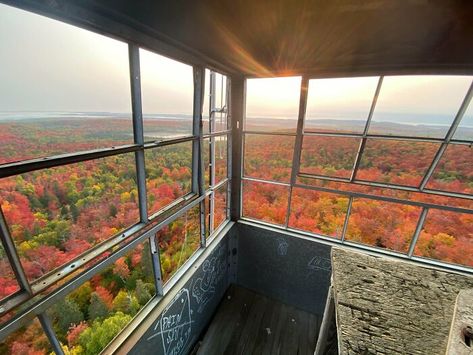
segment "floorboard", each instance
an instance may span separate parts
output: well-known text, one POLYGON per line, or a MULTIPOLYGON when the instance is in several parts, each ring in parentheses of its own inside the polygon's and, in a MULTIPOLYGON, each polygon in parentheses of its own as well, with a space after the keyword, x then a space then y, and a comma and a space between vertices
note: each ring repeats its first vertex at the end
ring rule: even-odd
POLYGON ((232 285, 227 292, 208 328, 196 353, 201 355, 224 354, 232 355, 251 354, 267 354, 302 355, 314 353, 320 320, 314 315, 266 297, 244 288, 232 285))

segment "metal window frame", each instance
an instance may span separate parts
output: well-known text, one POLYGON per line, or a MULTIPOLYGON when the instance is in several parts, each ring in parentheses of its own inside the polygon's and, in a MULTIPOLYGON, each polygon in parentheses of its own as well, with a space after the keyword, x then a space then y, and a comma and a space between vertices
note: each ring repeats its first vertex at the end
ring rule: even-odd
MULTIPOLYGON (((140 221, 122 232, 110 238, 36 280, 29 282, 24 272, 3 214, 0 214, 0 239, 21 289, 0 301, 0 311, 3 315, 28 300, 33 300, 33 304, 15 315, 0 326, 0 338, 4 338, 33 318, 37 317, 55 352, 59 354, 63 353, 49 318, 45 312, 58 300, 82 285, 86 281, 109 266, 117 259, 148 239, 152 261, 157 299, 166 293, 162 278, 161 264, 159 258, 159 247, 154 236, 156 232, 198 204, 200 208, 201 251, 207 246, 204 217, 205 199, 213 195, 216 190, 227 184, 227 217, 214 232, 213 237, 224 229, 230 220, 229 216, 231 161, 229 148, 231 141, 230 116, 226 108, 228 130, 203 134, 202 125, 202 111, 205 82, 205 67, 193 65, 194 85, 193 136, 185 136, 152 142, 144 142, 139 52, 140 46, 129 43, 129 69, 132 106, 133 144, 58 155, 21 161, 0 165, 0 179, 38 170, 68 165, 106 157, 122 155, 126 153, 134 153, 137 182, 140 221), (184 142, 192 142, 192 192, 178 199, 148 217, 147 205, 146 176, 144 150, 179 144, 184 142), (213 139, 219 136, 227 136, 227 177, 207 190, 204 190, 204 168, 202 156, 202 143, 204 136, 213 139), (38 294, 77 270, 82 270, 65 283, 43 297, 38 294), (126 240, 126 242, 110 256, 92 266, 87 267, 88 263, 126 240)), ((226 98, 226 105, 230 106, 231 100, 229 93, 231 80, 227 75, 226 98)), ((179 270, 179 275, 190 267, 185 262, 179 270)))
MULTIPOLYGON (((449 144, 464 144, 471 145, 473 142, 453 139, 454 134, 462 119, 473 97, 473 80, 459 109, 444 138, 416 137, 392 135, 369 134, 369 129, 382 86, 384 76, 379 76, 378 83, 372 101, 364 129, 362 134, 354 133, 326 132, 312 130, 304 131, 305 112, 307 105, 307 98, 308 82, 311 78, 303 77, 301 83, 301 93, 297 129, 295 133, 268 131, 243 130, 241 140, 240 209, 240 218, 244 221, 273 227, 287 231, 293 231, 333 241, 333 237, 325 236, 288 227, 291 213, 291 204, 293 188, 302 188, 341 195, 349 197, 349 202, 339 243, 350 245, 360 249, 374 251, 378 253, 391 255, 397 253, 386 249, 382 249, 345 240, 354 198, 364 198, 413 206, 422 208, 408 251, 405 253, 405 257, 410 260, 449 269, 465 271, 473 274, 473 268, 467 266, 455 265, 440 261, 414 256, 415 247, 430 209, 434 209, 452 212, 473 214, 473 209, 431 203, 427 203, 398 198, 347 191, 303 184, 298 182, 296 178, 305 178, 347 183, 347 184, 368 186, 435 195, 468 200, 473 200, 473 195, 462 193, 429 189, 425 187, 449 144), (365 147, 368 139, 397 140, 438 143, 440 146, 430 166, 426 171, 420 185, 415 187, 369 181, 357 179, 356 176, 365 147), (313 136, 357 138, 361 139, 353 166, 351 176, 347 178, 341 178, 304 173, 300 171, 300 160, 302 152, 302 143, 304 135, 313 136), (282 136, 289 136, 296 137, 291 173, 291 178, 289 183, 246 176, 244 168, 246 139, 247 134, 282 136), (286 213, 286 221, 284 225, 270 223, 242 215, 244 201, 243 186, 245 181, 270 184, 289 188, 289 195, 286 213)), ((247 116, 243 115, 244 120, 247 116)))

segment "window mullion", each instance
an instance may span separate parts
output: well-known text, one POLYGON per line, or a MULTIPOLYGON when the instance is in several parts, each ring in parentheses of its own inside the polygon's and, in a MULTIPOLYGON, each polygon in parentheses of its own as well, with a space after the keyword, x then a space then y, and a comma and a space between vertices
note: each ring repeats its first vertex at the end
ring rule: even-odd
POLYGON ((46 313, 40 313, 37 317, 54 351, 57 355, 64 355, 64 352, 55 332, 52 325, 51 321, 49 317, 46 313))
POLYGON ((3 212, 0 207, 0 238, 6 254, 12 269, 16 277, 17 282, 21 288, 31 295, 32 291, 25 272, 22 265, 6 222, 3 212))
POLYGON ((294 147, 292 166, 290 186, 289 191, 288 204, 286 213, 286 217, 285 226, 287 227, 289 223, 293 187, 296 182, 297 176, 299 172, 303 135, 303 128, 307 105, 308 87, 308 83, 309 81, 307 77, 303 77, 301 81, 300 94, 299 108, 296 137, 294 147))

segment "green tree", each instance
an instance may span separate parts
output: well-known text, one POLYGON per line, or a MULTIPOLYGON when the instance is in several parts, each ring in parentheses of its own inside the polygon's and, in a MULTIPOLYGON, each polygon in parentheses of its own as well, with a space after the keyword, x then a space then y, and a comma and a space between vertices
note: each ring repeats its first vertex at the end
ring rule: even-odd
POLYGON ((113 310, 115 311, 122 312, 128 314, 134 315, 140 309, 140 305, 136 297, 132 294, 130 294, 124 290, 120 290, 119 292, 113 301, 113 310))
POLYGON ((56 331, 61 338, 65 337, 71 325, 78 324, 84 320, 84 316, 76 302, 67 298, 56 303, 52 308, 50 314, 53 320, 54 325, 56 331))
POLYGON ((104 318, 108 316, 109 312, 109 310, 107 306, 99 296, 96 292, 92 292, 90 300, 90 304, 88 308, 88 312, 89 318, 90 320, 94 320, 98 318, 104 318))
POLYGON ((83 314, 86 314, 88 307, 90 301, 91 295, 93 291, 89 281, 87 281, 82 285, 71 293, 68 297, 70 299, 77 303, 80 308, 83 314))
POLYGON ((100 353, 107 344, 131 321, 132 317, 121 312, 118 312, 102 321, 94 321, 92 326, 84 331, 79 338, 79 343, 84 350, 84 354, 89 355, 100 353))
POLYGON ((136 282, 135 294, 138 301, 141 305, 143 305, 147 303, 151 298, 154 293, 153 290, 154 286, 153 285, 148 283, 144 283, 140 278, 136 282))

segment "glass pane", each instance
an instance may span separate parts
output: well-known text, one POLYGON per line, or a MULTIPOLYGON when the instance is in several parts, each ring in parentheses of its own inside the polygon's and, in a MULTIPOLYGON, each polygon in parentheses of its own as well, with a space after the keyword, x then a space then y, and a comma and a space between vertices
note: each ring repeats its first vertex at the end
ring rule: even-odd
POLYGON ((316 191, 299 188, 294 188, 292 193, 291 206, 291 215, 289 221, 289 226, 295 228, 315 233, 329 236, 337 238, 341 238, 343 227, 348 206, 348 197, 335 194, 316 191))
POLYGON ((140 62, 143 112, 145 141, 153 141, 173 138, 181 136, 192 135, 193 103, 194 82, 193 81, 193 70, 191 66, 176 61, 148 51, 140 49, 140 62))
POLYGON ((346 234, 346 240, 352 241, 405 253, 408 251, 422 208, 393 203, 360 198, 355 198, 353 202, 346 234))
POLYGON ((226 178, 227 178, 227 136, 220 136, 212 138, 214 142, 215 146, 215 185, 226 178))
POLYGON ((471 100, 468 108, 459 124, 453 137, 454 139, 465 140, 473 141, 473 102, 472 104, 471 100))
POLYGON ((286 182, 290 181, 294 148, 295 141, 295 137, 270 135, 264 135, 246 134, 244 141, 244 175, 249 177, 286 182))
POLYGON ((167 282, 176 271, 190 258, 192 254, 200 248, 200 233, 199 210, 199 205, 184 214, 156 233, 156 237, 160 250, 160 259, 162 271, 163 281, 167 282))
POLYGON ((18 284, 14 273, 11 267, 7 256, 3 247, 0 242, 0 300, 14 293, 20 289, 18 284))
POLYGON ((33 355, 38 354, 51 354, 52 349, 46 335, 43 330, 39 321, 35 318, 17 331, 11 334, 0 343, 0 353, 3 354, 15 355, 24 354, 33 355))
POLYGON ((134 155, 130 153, 55 168, 36 171, 0 180, 0 203, 24 268, 29 280, 34 280, 71 260, 92 247, 136 223, 139 217, 137 201, 138 197, 136 182, 134 155))
POLYGON ((181 197, 191 192, 192 186, 192 142, 186 142, 177 144, 145 150, 146 181, 148 197, 147 196, 148 210, 148 214, 151 215, 157 212, 164 207, 181 197))
POLYGON ((435 155, 441 144, 426 142, 422 142, 395 140, 368 139, 361 159, 359 168, 356 177, 357 179, 384 183, 389 183, 407 186, 418 186, 421 182, 435 155))
POLYGON ((247 79, 246 94, 246 111, 245 130, 258 131, 274 131, 295 132, 296 130, 299 107, 301 77, 284 77, 281 78, 247 79))
MULTIPOLYGON (((210 128, 209 118, 210 108, 210 82, 211 78, 210 74, 210 70, 206 69, 205 72, 205 82, 203 112, 203 133, 218 132, 227 130, 228 121, 228 117, 227 113, 214 113, 214 122, 210 128)), ((215 100, 214 104, 216 109, 219 110, 225 108, 228 113, 227 94, 227 77, 219 73, 215 72, 215 100)))
POLYGON ((335 181, 331 181, 313 178, 297 178, 297 184, 312 186, 322 187, 340 191, 354 192, 367 194, 373 196, 386 196, 400 199, 408 201, 428 203, 456 207, 461 207, 473 210, 473 200, 469 199, 443 196, 434 194, 430 194, 418 192, 412 192, 403 190, 384 187, 376 187, 354 183, 335 181))
POLYGON ((271 223, 280 224, 285 224, 288 202, 289 187, 267 183, 256 182, 245 180, 243 183, 243 216, 261 220, 271 223))
POLYGON ((73 354, 77 353, 94 354, 100 353, 117 334, 130 322, 133 317, 155 294, 154 274, 148 240, 134 248, 111 265, 65 297, 59 300, 47 312, 50 317, 59 340, 73 354))
POLYGON ((370 127, 369 134, 383 134, 409 136, 416 136, 444 138, 466 94, 473 77, 465 76, 388 76, 384 78, 370 127))
POLYGON ((422 231, 417 242, 414 255, 435 259, 447 262, 460 264, 473 267, 473 214, 457 213, 431 209, 429 211, 422 231))
POLYGON ((227 218, 227 204, 228 184, 226 183, 214 192, 215 203, 214 218, 214 230, 218 229, 218 228, 227 218))
POLYGON ((466 145, 450 144, 444 153, 427 186, 428 189, 435 189, 460 193, 473 194, 473 146, 466 145))
POLYGON ((77 151, 94 149, 132 143, 133 137, 132 130, 128 56, 127 44, 72 26, 44 17, 0 4, 0 52, 7 55, 0 56, 0 66, 2 70, 0 87, 0 164, 9 162, 77 151))
POLYGON ((209 117, 210 113, 210 71, 209 69, 205 69, 205 81, 204 92, 203 109, 202 113, 203 131, 204 134, 208 134, 210 129, 209 117))
POLYGON ((310 174, 344 178, 350 178, 353 168, 361 139, 355 138, 336 137, 314 136, 304 136, 301 155, 300 172, 310 174))
POLYGON ((359 133, 363 133, 372 103, 379 78, 377 77, 358 77, 354 78, 314 79, 309 81, 309 86, 306 115, 304 126, 305 131, 359 133))

